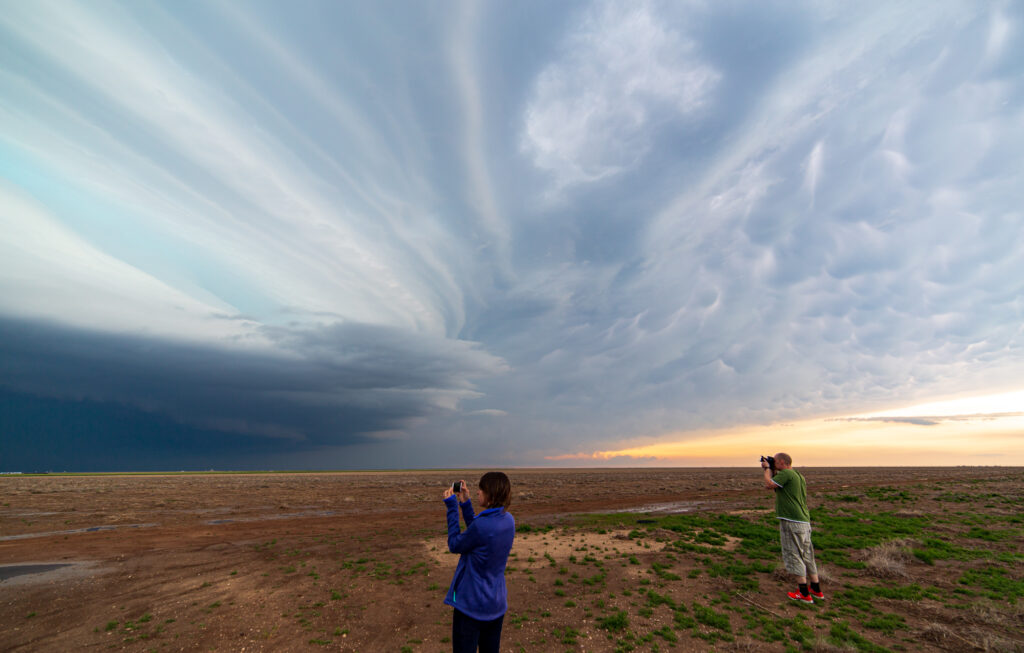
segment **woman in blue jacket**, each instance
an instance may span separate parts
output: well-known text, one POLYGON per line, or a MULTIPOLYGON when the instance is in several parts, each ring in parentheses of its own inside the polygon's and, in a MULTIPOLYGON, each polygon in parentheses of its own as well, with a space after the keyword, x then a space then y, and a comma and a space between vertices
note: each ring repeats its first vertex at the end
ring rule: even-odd
POLYGON ((477 494, 479 503, 485 509, 475 516, 465 481, 460 481, 457 495, 450 486, 443 495, 447 510, 448 545, 450 552, 461 554, 450 588, 444 602, 454 608, 452 632, 453 653, 476 653, 478 645, 480 653, 498 653, 503 619, 507 606, 507 591, 505 581, 505 570, 515 533, 515 521, 507 511, 511 501, 511 485, 507 475, 501 472, 488 472, 481 477, 477 494), (461 507, 466 529, 460 533, 458 508, 461 507))

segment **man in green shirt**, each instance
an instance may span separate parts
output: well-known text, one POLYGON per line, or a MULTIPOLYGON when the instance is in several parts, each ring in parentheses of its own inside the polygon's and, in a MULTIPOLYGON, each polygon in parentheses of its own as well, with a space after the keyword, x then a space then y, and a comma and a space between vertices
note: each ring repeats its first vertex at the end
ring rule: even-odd
POLYGON ((792 459, 787 453, 777 453, 774 457, 774 470, 767 461, 762 460, 765 487, 775 493, 776 511, 779 521, 783 560, 787 571, 797 577, 798 592, 787 592, 790 599, 813 604, 815 599, 824 600, 814 559, 809 512, 806 501, 806 482, 803 476, 792 468, 792 459))

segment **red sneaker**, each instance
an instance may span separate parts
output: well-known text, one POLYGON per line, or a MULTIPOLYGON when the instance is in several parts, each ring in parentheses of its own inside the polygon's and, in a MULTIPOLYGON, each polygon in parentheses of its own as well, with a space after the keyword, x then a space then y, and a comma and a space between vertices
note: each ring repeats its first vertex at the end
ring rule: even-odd
POLYGON ((804 595, 798 592, 788 592, 787 594, 788 598, 795 601, 802 602, 808 604, 814 604, 814 599, 809 595, 804 595))
POLYGON ((812 589, 809 591, 812 598, 821 601, 825 601, 825 595, 820 591, 817 592, 812 589))

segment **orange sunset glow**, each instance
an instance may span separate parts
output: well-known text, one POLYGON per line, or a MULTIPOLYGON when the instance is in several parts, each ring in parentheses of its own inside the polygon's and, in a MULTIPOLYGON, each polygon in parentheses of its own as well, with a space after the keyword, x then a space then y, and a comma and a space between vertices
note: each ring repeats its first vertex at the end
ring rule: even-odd
POLYGON ((812 419, 780 424, 670 434, 616 449, 547 457, 568 464, 613 464, 667 466, 740 466, 756 463, 760 455, 785 451, 791 454, 797 464, 807 466, 1016 465, 1024 464, 1024 391, 934 402, 883 412, 812 419))

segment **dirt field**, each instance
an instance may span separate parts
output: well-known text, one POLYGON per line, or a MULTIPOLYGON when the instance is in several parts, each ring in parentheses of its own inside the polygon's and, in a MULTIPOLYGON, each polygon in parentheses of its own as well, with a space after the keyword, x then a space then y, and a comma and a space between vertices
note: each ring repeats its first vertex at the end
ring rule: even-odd
MULTIPOLYGON (((771 495, 760 487, 760 469, 513 470, 513 513, 519 526, 507 577, 511 602, 503 633, 503 651, 545 651, 1024 650, 1024 469, 1014 468, 805 469, 826 602, 799 606, 784 598, 793 585, 781 571, 771 495)), ((451 609, 441 604, 458 558, 447 553, 441 492, 453 480, 464 477, 473 487, 480 471, 378 473, 0 477, 0 651, 67 651, 79 649, 245 651, 337 650, 356 651, 449 651, 451 609)))

